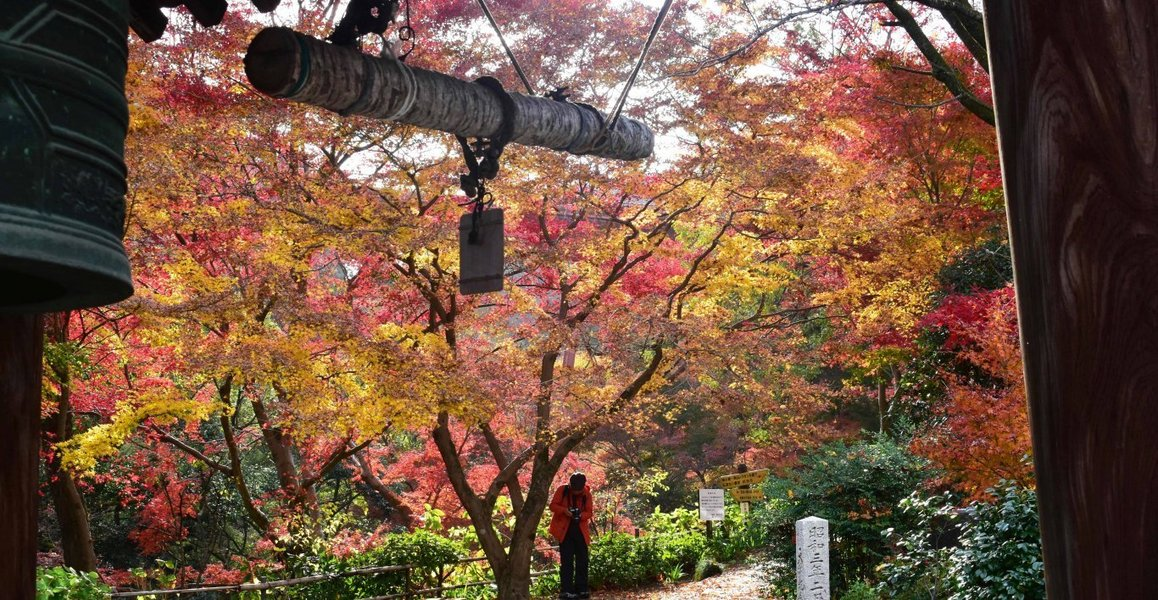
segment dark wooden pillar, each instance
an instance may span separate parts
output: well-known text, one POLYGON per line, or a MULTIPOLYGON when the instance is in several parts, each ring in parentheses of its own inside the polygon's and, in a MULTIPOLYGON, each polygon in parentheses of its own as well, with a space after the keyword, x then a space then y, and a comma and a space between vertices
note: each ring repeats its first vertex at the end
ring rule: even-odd
POLYGON ((38 315, 0 316, 0 587, 0 596, 15 599, 35 599, 35 575, 37 539, 38 478, 41 377, 43 341, 42 318, 38 315))
POLYGON ((1039 494, 1048 594, 1050 600, 1158 598, 1158 4, 1151 0, 1073 0, 985 0, 994 89, 1012 242, 1039 494))

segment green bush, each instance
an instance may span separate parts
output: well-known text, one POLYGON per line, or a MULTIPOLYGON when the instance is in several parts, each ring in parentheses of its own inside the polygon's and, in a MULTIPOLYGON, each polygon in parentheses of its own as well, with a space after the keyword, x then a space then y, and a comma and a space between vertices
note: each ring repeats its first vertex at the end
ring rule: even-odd
POLYGON ((840 596, 840 600, 880 600, 881 596, 877 592, 875 588, 869 583, 865 581, 859 581, 851 584, 843 595, 840 596))
POLYGON ((661 512, 657 509, 644 523, 645 535, 638 538, 625 533, 613 532, 594 539, 591 548, 590 578, 593 587, 614 587, 625 588, 655 581, 661 577, 669 579, 677 572, 690 575, 707 548, 707 540, 700 528, 697 511, 680 508, 669 513, 661 512))
POLYGON ((752 549, 765 546, 768 542, 767 530, 765 526, 750 516, 743 515, 738 504, 729 503, 725 509, 725 521, 717 529, 717 534, 707 541, 707 553, 713 560, 726 563, 736 560, 752 549))
POLYGON ((694 570, 696 564, 705 553, 708 545, 706 537, 700 532, 680 532, 649 536, 649 541, 654 545, 659 567, 664 574, 672 573, 677 568, 685 574, 691 574, 694 570))
POLYGON ((955 550, 951 574, 958 589, 952 600, 993 600, 1015 598, 1031 600, 1045 598, 1045 587, 1036 493, 1031 489, 1009 482, 1003 482, 990 491, 997 500, 992 503, 979 502, 971 504, 965 511, 968 517, 965 523, 960 547, 955 550))
POLYGON ((643 529, 651 534, 666 534, 691 532, 701 530, 703 526, 697 509, 679 508, 669 512, 662 512, 658 507, 645 519, 643 529))
POLYGON ((37 600, 102 600, 109 597, 111 593, 111 588, 103 583, 96 573, 86 572, 80 572, 68 567, 37 568, 37 600))
POLYGON ((589 575, 591 586, 595 588, 610 587, 632 587, 656 580, 663 571, 660 555, 652 536, 637 538, 627 533, 613 532, 594 539, 591 546, 589 575))
POLYGON ((751 516, 755 526, 763 528, 773 557, 770 578, 775 593, 790 597, 795 592, 795 521, 811 515, 829 521, 831 558, 830 569, 833 596, 839 597, 858 581, 875 581, 875 568, 893 553, 881 534, 882 530, 903 525, 913 517, 893 511, 895 507, 927 478, 930 473, 925 461, 883 436, 848 444, 842 442, 830 443, 802 457, 800 466, 782 478, 769 478, 764 485, 765 494, 770 500, 756 505, 751 516))
POLYGON ((897 555, 880 567, 881 581, 878 587, 883 596, 905 600, 913 599, 992 600, 1009 598, 1038 599, 1045 597, 1043 566, 1036 506, 1036 495, 1032 490, 1010 482, 1004 482, 990 491, 995 498, 995 502, 973 502, 964 509, 956 509, 947 495, 923 498, 915 495, 903 503, 903 510, 918 517, 914 527, 899 533, 895 530, 885 532, 898 549, 897 555), (938 548, 932 541, 932 534, 954 527, 960 528, 960 542, 958 546, 938 548))
POLYGON ((716 533, 710 541, 695 509, 680 509, 667 513, 656 511, 645 522, 646 534, 639 538, 625 533, 612 533, 596 538, 591 547, 590 577, 593 587, 633 587, 660 579, 671 580, 687 575, 697 575, 699 565, 731 560, 763 538, 759 528, 751 527, 741 515, 737 506, 729 506, 725 523, 716 529, 716 533))
POLYGON ((654 537, 663 561, 669 568, 675 565, 682 565, 686 574, 692 574, 695 563, 705 554, 720 562, 730 562, 749 550, 764 545, 766 541, 765 529, 741 513, 739 505, 728 502, 725 513, 725 521, 715 524, 712 538, 708 539, 697 509, 680 508, 669 512, 662 512, 657 508, 646 520, 643 528, 649 536, 654 537))
MULTIPOLYGON (((440 566, 447 565, 461 558, 466 550, 451 540, 426 530, 418 530, 412 533, 388 534, 379 545, 367 551, 339 558, 326 553, 315 556, 297 556, 287 561, 294 576, 342 572, 366 567, 410 564, 414 566, 409 575, 410 587, 437 587, 441 583, 440 566)), ((407 574, 403 571, 372 575, 361 575, 287 588, 288 598, 304 600, 388 595, 403 592, 407 584, 407 574)))
POLYGON ((885 538, 896 550, 896 555, 880 566, 878 590, 882 596, 898 600, 944 600, 956 589, 950 573, 954 549, 945 545, 936 543, 936 536, 948 535, 958 528, 958 511, 951 496, 944 494, 928 497, 915 493, 900 503, 900 510, 913 518, 912 527, 906 530, 886 529, 883 533, 885 538))
POLYGON ((693 576, 696 581, 721 574, 723 570, 719 564, 706 557, 697 562, 693 576))
POLYGON ((554 600, 557 596, 560 590, 561 585, 559 575, 557 571, 541 576, 532 581, 531 588, 531 597, 537 599, 547 599, 554 600))

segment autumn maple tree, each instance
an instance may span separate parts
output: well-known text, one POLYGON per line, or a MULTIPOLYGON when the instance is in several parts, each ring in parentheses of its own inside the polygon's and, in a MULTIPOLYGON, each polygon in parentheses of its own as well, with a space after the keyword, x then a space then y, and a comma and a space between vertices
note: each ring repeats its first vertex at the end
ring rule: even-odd
POLYGON ((1032 464, 1026 460, 1031 451, 1022 361, 1017 332, 1016 309, 1012 285, 997 289, 950 296, 924 320, 925 326, 944 330, 942 350, 970 367, 969 371, 945 369, 945 401, 934 409, 937 414, 932 428, 914 439, 914 449, 943 468, 950 483, 974 497, 982 497, 1002 479, 1027 484, 1032 482, 1032 464))

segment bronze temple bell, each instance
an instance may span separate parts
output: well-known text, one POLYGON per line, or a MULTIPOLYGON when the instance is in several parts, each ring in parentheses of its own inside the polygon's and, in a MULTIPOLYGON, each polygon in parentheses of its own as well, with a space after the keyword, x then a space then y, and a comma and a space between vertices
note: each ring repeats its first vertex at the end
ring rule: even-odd
POLYGON ((123 156, 129 113, 123 89, 127 62, 128 0, 6 0, 0 14, 0 312, 19 313, 48 312, 114 303, 132 295, 130 268, 122 242, 125 214, 126 169, 123 156))

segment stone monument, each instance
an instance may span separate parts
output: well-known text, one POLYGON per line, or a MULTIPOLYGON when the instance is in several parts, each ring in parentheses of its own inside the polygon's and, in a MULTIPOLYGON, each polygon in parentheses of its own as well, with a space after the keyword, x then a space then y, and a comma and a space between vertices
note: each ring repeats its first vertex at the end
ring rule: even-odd
POLYGON ((817 517, 808 517, 797 521, 795 525, 796 541, 797 594, 798 600, 830 600, 829 557, 829 544, 828 521, 817 517))

